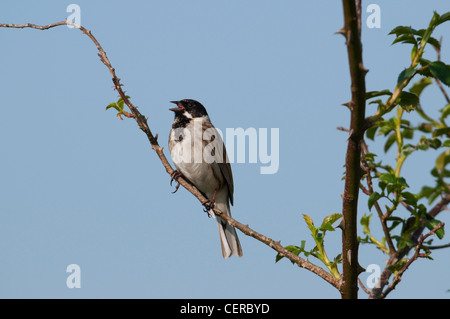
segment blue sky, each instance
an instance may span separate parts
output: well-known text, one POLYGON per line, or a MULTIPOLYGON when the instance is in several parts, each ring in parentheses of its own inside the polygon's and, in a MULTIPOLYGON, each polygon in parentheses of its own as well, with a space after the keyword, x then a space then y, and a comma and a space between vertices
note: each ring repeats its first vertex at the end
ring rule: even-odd
MULTIPOLYGON (((173 195, 168 176, 144 135, 133 120, 120 121, 106 105, 117 100, 108 71, 99 60, 94 44, 78 30, 62 27, 45 31, 1 29, 0 90, 2 97, 2 115, 0 119, 0 261, 0 298, 340 298, 338 291, 318 277, 283 260, 275 264, 275 251, 239 232, 244 254, 243 258, 222 259, 216 222, 206 216, 197 200, 183 188, 173 195), (68 289, 66 266, 77 263, 81 270, 81 288, 68 289)), ((279 128, 280 169, 273 175, 260 175, 260 163, 234 163, 235 205, 231 210, 234 218, 285 245, 299 244, 304 238, 311 249, 313 241, 301 215, 308 214, 319 223, 325 216, 341 211, 342 178, 347 135, 335 127, 348 126, 349 112, 340 105, 350 99, 349 74, 344 38, 334 34, 343 24, 341 1, 190 1, 47 1, 5 1, 0 2, 0 22, 5 23, 26 23, 47 24, 66 19, 66 6, 74 2, 81 7, 81 24, 92 31, 103 47, 132 100, 149 119, 149 125, 167 151, 167 138, 173 118, 168 101, 191 97, 205 104, 214 125, 223 131, 227 128, 279 128)), ((370 70, 367 76, 367 90, 393 89, 399 72, 409 64, 409 46, 391 46, 394 37, 386 35, 397 25, 412 25, 417 28, 426 27, 434 9, 441 14, 449 10, 447 1, 380 1, 372 1, 381 7, 381 28, 370 29, 363 24, 364 65, 370 70)), ((418 260, 406 273, 390 298, 448 298, 450 253, 443 250, 433 252, 434 261, 418 260)), ((405 175, 414 192, 424 183, 431 183, 430 170, 434 157, 422 156, 405 163, 405 175)), ((378 264, 382 267, 386 257, 371 246, 360 247, 360 265, 378 264)), ((423 104, 433 113, 444 106, 444 99, 436 87, 424 92, 423 104)), ((443 35, 442 59, 448 63, 450 23, 438 27, 436 36, 443 35)), ((328 233, 326 245, 328 254, 333 257, 339 253, 341 233, 328 233)), ((359 214, 368 213, 363 195, 359 214)), ((440 219, 449 222, 448 213, 443 211, 440 219)), ((369 15, 363 10, 363 22, 369 15)), ((426 52, 431 60, 435 52, 426 52)))

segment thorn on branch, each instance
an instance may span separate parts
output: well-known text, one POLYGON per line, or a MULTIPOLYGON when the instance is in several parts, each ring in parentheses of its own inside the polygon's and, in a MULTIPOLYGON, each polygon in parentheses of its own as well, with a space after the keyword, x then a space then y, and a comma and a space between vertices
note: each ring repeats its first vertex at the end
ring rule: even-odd
POLYGON ((352 138, 354 133, 353 129, 350 129, 349 134, 349 138, 348 136, 347 141, 351 139, 352 138))
MULTIPOLYGON (((337 227, 338 228, 340 228, 343 232, 345 228, 345 226, 344 219, 342 218, 340 222, 337 227)), ((342 194, 341 196, 343 197, 342 194)))
POLYGON ((342 28, 335 32, 335 34, 339 34, 343 35, 346 41, 345 45, 347 45, 349 43, 350 35, 350 30, 347 30, 344 25, 342 28))
POLYGON ((335 34, 340 34, 344 36, 345 38, 345 27, 342 27, 342 28, 335 32, 335 34))
POLYGON ((358 274, 362 273, 366 271, 365 267, 364 269, 358 262, 358 274))
POLYGON ((368 73, 369 71, 369 69, 366 69, 363 64, 362 61, 359 65, 360 70, 364 73, 364 75, 368 73))
POLYGON ((353 101, 348 101, 350 102, 342 103, 341 105, 345 106, 351 111, 353 111, 354 107, 353 109, 354 104, 353 101))
POLYGON ((335 129, 346 132, 350 132, 350 130, 346 128, 340 126, 335 129))

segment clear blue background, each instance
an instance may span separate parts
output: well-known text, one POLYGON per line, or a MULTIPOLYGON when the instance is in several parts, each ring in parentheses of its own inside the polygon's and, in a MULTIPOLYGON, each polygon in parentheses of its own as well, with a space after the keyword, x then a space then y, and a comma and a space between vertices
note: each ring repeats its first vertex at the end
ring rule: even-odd
MULTIPOLYGON (((197 200, 184 189, 173 195, 168 176, 144 135, 133 120, 120 121, 106 105, 117 100, 108 71, 99 60, 94 44, 78 30, 63 26, 46 31, 0 29, 0 93, 2 97, 0 123, 0 298, 340 298, 338 291, 319 277, 284 260, 275 264, 275 251, 240 232, 244 258, 222 259, 216 222, 206 216, 197 200), (66 285, 66 266, 73 263, 81 266, 81 289, 69 289, 66 285)), ((235 205, 231 210, 236 219, 285 245, 307 240, 307 247, 314 247, 301 213, 309 214, 319 224, 325 215, 341 211, 342 178, 347 135, 335 127, 348 127, 349 111, 340 105, 350 99, 348 62, 343 37, 333 33, 343 26, 341 1, 236 1, 79 1, 82 25, 91 30, 103 46, 132 100, 149 119, 150 128, 160 136, 160 143, 165 146, 173 117, 170 100, 194 97, 206 106, 214 124, 219 128, 280 128, 280 170, 274 175, 259 175, 260 164, 232 164, 235 182, 235 205)), ((368 90, 393 89, 399 72, 409 65, 410 46, 390 45, 394 38, 387 33, 397 25, 427 26, 434 9, 442 14, 450 9, 447 1, 363 1, 363 41, 368 90), (381 29, 369 29, 365 24, 369 2, 381 6, 381 29)), ((446 298, 450 297, 449 250, 433 251, 434 261, 419 259, 406 273, 391 298, 446 298)), ((26 23, 47 24, 66 19, 69 1, 19 1, 5 0, 0 3, 0 22, 5 23, 26 23)), ((413 191, 432 182, 429 172, 433 164, 434 156, 419 154, 405 164, 404 173, 413 191)), ((422 104, 432 115, 445 105, 443 95, 434 86, 424 93, 422 104)), ((373 247, 362 245, 360 249, 361 265, 377 264, 383 267, 386 257, 373 247)), ((442 59, 448 63, 450 50, 450 22, 437 28, 436 38, 443 34, 442 59)), ((339 254, 341 235, 338 231, 327 235, 326 242, 330 258, 339 254)), ((361 195, 360 214, 368 213, 366 197, 361 195)), ((436 54, 430 47, 425 55, 433 60, 436 54)), ((448 211, 439 215, 443 221, 450 222, 448 211)), ((379 234, 378 221, 373 217, 374 231, 379 234)), ((386 154, 392 163, 395 150, 386 154)), ((379 151, 381 146, 372 146, 371 151, 379 151)))

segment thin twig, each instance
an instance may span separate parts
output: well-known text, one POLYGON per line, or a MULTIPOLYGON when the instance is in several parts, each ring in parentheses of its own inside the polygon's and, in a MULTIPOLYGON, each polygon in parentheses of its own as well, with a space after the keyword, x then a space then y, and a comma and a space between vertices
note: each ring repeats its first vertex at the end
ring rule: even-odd
POLYGON ((341 126, 340 126, 335 129, 345 132, 348 132, 346 133, 350 132, 350 130, 341 126))
POLYGON ((430 236, 435 234, 437 230, 441 229, 444 225, 444 224, 445 223, 441 222, 427 234, 425 235, 421 235, 418 243, 416 246, 414 255, 408 260, 405 264, 397 273, 394 278, 392 282, 381 295, 382 296, 379 297, 384 298, 393 290, 394 290, 397 285, 401 280, 401 278, 403 274, 408 268, 412 263, 420 257, 419 253, 421 248, 422 248, 424 240, 430 236))
POLYGON ((402 200, 400 202, 410 213, 414 213, 415 212, 413 208, 402 200))
POLYGON ((440 245, 426 246, 424 245, 423 247, 428 249, 430 250, 434 250, 439 249, 448 248, 450 247, 450 243, 448 244, 440 245))
MULTIPOLYGON (((409 246, 402 250, 393 254, 391 254, 386 266, 381 275, 375 288, 372 289, 372 298, 376 299, 382 296, 386 296, 388 294, 381 292, 387 284, 392 273, 390 267, 394 265, 405 256, 408 254, 413 247, 409 246)), ((446 194, 446 196, 442 197, 440 201, 432 208, 428 212, 429 216, 435 217, 441 212, 447 208, 447 206, 450 202, 450 194, 446 194)), ((409 239, 414 242, 418 242, 419 239, 423 232, 425 228, 426 220, 422 220, 422 225, 415 230, 411 235, 409 239)))
MULTIPOLYGON (((373 204, 376 210, 381 223, 385 238, 387 242, 389 249, 389 253, 394 253, 396 250, 391 237, 383 212, 377 200, 373 204)), ((365 165, 367 169, 366 177, 368 189, 369 196, 373 194, 374 190, 373 189, 373 185, 370 166, 368 164, 366 160, 366 154, 369 153, 368 147, 367 143, 363 140, 361 144, 362 144, 361 152, 362 154, 362 161, 365 165)))
POLYGON ((371 291, 365 287, 361 280, 358 278, 358 283, 362 290, 366 293, 370 295, 371 293, 371 291))
MULTIPOLYGON (((152 148, 157 154, 168 174, 171 175, 174 171, 169 162, 164 154, 163 149, 159 144, 157 140, 157 135, 154 136, 148 125, 147 120, 129 100, 122 89, 122 85, 104 50, 91 32, 80 25, 74 23, 66 20, 43 26, 36 25, 30 23, 18 25, 14 24, 0 24, 0 27, 13 28, 32 28, 42 30, 46 30, 57 26, 66 25, 70 25, 79 29, 93 41, 99 52, 98 56, 108 69, 111 75, 114 84, 114 88, 118 93, 130 110, 139 127, 147 136, 152 148)), ((270 247, 302 268, 304 268, 316 274, 338 289, 340 289, 341 281, 331 275, 322 268, 294 254, 283 247, 278 240, 276 241, 259 233, 252 229, 247 225, 242 224, 231 217, 222 213, 219 209, 214 208, 215 214, 226 220, 231 225, 237 228, 245 234, 254 238, 270 247)), ((201 192, 194 186, 188 182, 181 176, 175 179, 202 203, 207 201, 201 192)))

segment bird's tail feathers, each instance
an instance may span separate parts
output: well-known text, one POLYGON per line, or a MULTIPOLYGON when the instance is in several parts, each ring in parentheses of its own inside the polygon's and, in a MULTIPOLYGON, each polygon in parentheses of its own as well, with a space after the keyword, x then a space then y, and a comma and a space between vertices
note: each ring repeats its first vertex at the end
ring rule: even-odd
MULTIPOLYGON (((218 225, 220 239, 222 251, 223 258, 228 258, 234 255, 241 257, 243 254, 241 245, 235 228, 231 225, 225 220, 215 215, 212 211, 212 216, 216 218, 218 225)), ((225 205, 220 205, 222 206, 217 208, 222 211, 225 215, 231 216, 229 204, 225 205)))

